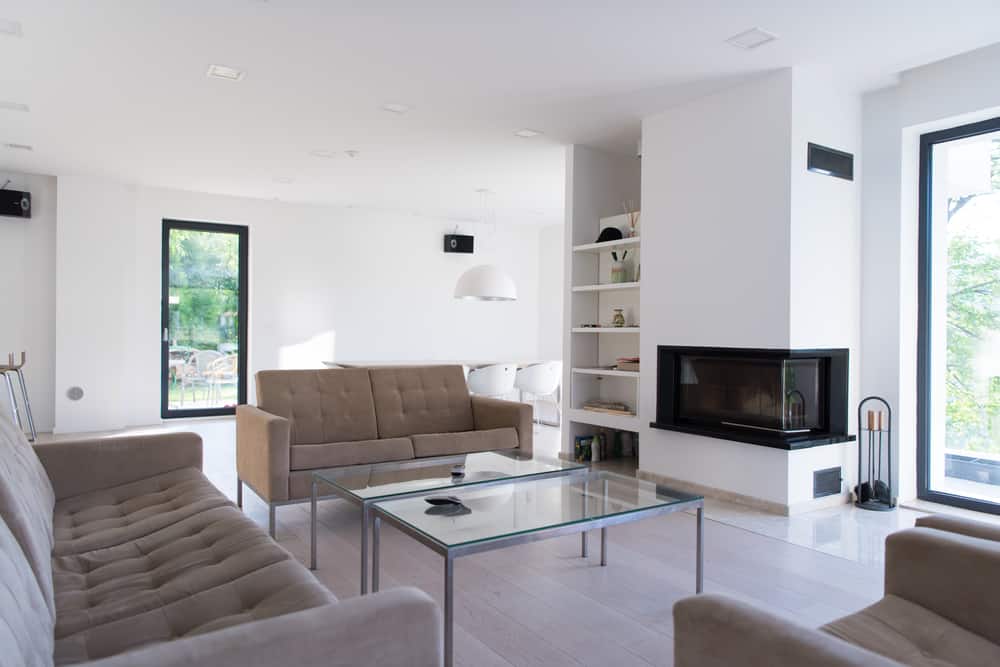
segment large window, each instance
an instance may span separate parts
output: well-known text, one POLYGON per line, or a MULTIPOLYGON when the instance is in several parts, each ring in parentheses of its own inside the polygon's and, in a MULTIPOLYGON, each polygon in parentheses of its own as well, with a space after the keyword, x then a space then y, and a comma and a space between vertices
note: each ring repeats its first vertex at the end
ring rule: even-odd
POLYGON ((237 404, 246 402, 247 295, 247 228, 239 226, 164 220, 162 250, 161 414, 165 418, 233 414, 237 404))
POLYGON ((918 456, 918 494, 921 498, 1000 514, 1000 118, 921 136, 920 211, 920 272, 918 456))

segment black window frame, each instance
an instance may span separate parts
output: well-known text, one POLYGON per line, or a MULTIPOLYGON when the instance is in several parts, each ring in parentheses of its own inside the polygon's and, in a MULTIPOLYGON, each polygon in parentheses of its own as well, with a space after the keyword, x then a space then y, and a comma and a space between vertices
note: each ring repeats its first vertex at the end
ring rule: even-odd
POLYGON ((164 340, 163 333, 169 329, 169 233, 175 229, 233 234, 237 235, 239 242, 239 289, 237 334, 239 339, 238 362, 237 404, 247 404, 247 356, 249 344, 248 323, 249 230, 247 226, 221 223, 181 220, 163 218, 162 223, 161 275, 161 418, 168 419, 235 415, 235 407, 169 409, 169 340, 164 340))
POLYGON ((919 499, 966 509, 1000 515, 1000 504, 930 489, 930 471, 932 450, 931 435, 931 389, 930 366, 932 349, 931 330, 932 312, 931 314, 933 268, 931 259, 933 151, 935 145, 969 137, 1000 131, 1000 117, 927 133, 920 135, 919 162, 919 191, 918 214, 919 233, 918 248, 918 313, 917 374, 917 495, 919 499))

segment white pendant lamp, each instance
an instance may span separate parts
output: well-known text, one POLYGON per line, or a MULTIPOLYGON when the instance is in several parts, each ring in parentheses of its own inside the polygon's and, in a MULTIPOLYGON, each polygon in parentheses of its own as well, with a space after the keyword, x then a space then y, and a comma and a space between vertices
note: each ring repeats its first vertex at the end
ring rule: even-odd
MULTIPOLYGON (((497 265, 485 264, 473 267, 464 272, 457 281, 454 294, 454 298, 487 301, 512 301, 517 299, 516 287, 511 277, 497 265)), ((488 205, 488 197, 491 193, 487 188, 481 188, 476 191, 482 196, 483 214, 483 223, 486 224, 491 216, 494 236, 496 229, 496 215, 490 216, 490 209, 488 205)))
POLYGON ((517 299, 516 287, 511 277, 496 265, 480 265, 471 268, 464 272, 458 279, 454 294, 455 298, 489 301, 511 301, 517 299))

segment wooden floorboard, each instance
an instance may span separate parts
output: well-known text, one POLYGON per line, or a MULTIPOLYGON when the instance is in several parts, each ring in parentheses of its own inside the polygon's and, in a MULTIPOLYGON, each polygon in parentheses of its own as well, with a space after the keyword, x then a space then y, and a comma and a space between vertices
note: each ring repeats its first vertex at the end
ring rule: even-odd
MULTIPOLYGON (((609 532, 609 566, 599 566, 599 531, 590 533, 590 559, 579 558, 579 536, 568 536, 457 559, 455 569, 456 664, 497 666, 570 665, 636 667, 672 666, 672 603, 694 593, 695 515, 680 513, 613 527, 609 532)), ((861 608, 881 597, 882 573, 860 564, 720 523, 705 520, 705 591, 725 593, 807 625, 818 625, 861 608)), ((356 506, 344 501, 322 501, 318 508, 318 578, 340 598, 359 595, 360 514, 356 506)), ((391 527, 382 528, 381 587, 416 586, 443 603, 443 558, 391 527)), ((309 562, 309 504, 278 508, 278 541, 305 564, 309 562)), ((266 521, 266 509, 249 504, 248 512, 260 522, 266 521)))

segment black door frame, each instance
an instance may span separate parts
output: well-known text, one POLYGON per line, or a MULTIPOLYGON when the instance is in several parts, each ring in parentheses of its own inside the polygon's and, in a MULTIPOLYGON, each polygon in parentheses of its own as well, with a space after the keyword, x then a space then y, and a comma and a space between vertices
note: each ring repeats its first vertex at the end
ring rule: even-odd
POLYGON ((247 404, 248 297, 248 227, 240 225, 166 219, 162 220, 161 283, 161 417, 165 419, 175 418, 235 415, 235 407, 226 407, 195 409, 169 409, 169 340, 163 340, 163 333, 169 329, 169 231, 176 229, 233 234, 238 236, 239 245, 238 258, 239 264, 238 341, 238 371, 237 404, 247 404))
POLYGON ((930 360, 931 354, 931 292, 933 267, 931 260, 933 152, 934 145, 1000 130, 1000 117, 986 120, 921 135, 919 158, 920 163, 919 185, 918 307, 917 382, 917 498, 934 502, 987 513, 1000 514, 1000 504, 932 490, 930 486, 930 469, 932 449, 930 416, 931 398, 930 360))

